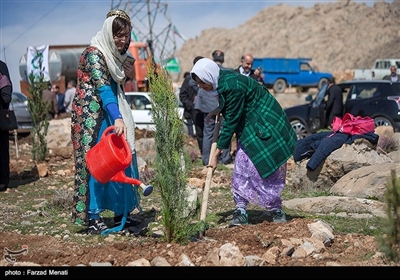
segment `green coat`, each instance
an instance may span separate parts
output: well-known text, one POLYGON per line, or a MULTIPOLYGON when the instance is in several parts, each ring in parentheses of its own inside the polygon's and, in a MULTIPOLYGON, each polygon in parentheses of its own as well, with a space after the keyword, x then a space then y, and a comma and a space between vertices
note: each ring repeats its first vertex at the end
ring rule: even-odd
POLYGON ((221 70, 218 81, 219 107, 224 118, 223 126, 217 144, 217 149, 225 149, 229 147, 229 144, 234 133, 243 146, 262 178, 266 178, 276 170, 292 156, 297 142, 297 138, 284 111, 276 99, 270 94, 268 90, 253 79, 229 70, 221 70))

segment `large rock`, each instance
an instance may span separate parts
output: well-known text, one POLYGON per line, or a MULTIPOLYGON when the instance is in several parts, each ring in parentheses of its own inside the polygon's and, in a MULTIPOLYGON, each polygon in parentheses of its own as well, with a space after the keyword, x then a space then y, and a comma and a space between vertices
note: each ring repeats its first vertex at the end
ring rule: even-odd
POLYGON ((297 163, 293 168, 291 174, 293 188, 298 189, 315 189, 328 190, 342 177, 346 174, 356 169, 366 166, 376 166, 377 164, 392 163, 393 161, 390 157, 382 153, 378 153, 372 145, 367 140, 361 140, 349 145, 343 145, 341 148, 334 151, 313 171, 309 171, 306 167, 308 159, 305 159, 297 163))
POLYGON ((367 166, 359 168, 350 172, 339 179, 336 183, 330 190, 330 192, 348 197, 367 198, 376 198, 380 201, 384 201, 388 183, 391 177, 391 170, 395 170, 398 178, 400 174, 400 165, 397 163, 386 163, 384 164, 367 166))
POLYGON ((374 200, 368 199, 364 199, 352 197, 330 196, 323 196, 319 197, 299 198, 283 201, 283 206, 289 209, 292 209, 309 213, 315 213, 328 215, 334 215, 344 213, 349 216, 356 217, 361 214, 365 215, 359 216, 364 218, 366 213, 373 216, 385 217, 385 208, 384 203, 374 200))
POLYGON ((47 134, 45 140, 46 138, 47 144, 49 149, 56 148, 62 148, 73 145, 72 144, 71 135, 71 118, 65 118, 61 119, 54 119, 50 120, 47 134))

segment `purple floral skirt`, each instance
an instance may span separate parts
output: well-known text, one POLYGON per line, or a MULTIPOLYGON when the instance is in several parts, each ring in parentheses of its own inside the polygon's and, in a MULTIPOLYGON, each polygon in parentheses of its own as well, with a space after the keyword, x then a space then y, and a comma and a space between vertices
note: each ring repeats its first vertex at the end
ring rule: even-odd
POLYGON ((286 162, 273 173, 265 179, 261 177, 258 171, 250 159, 240 142, 239 141, 235 157, 234 170, 232 180, 232 187, 233 197, 237 208, 241 207, 245 209, 249 203, 260 207, 269 210, 281 209, 282 207, 281 193, 285 187, 286 175, 286 162))

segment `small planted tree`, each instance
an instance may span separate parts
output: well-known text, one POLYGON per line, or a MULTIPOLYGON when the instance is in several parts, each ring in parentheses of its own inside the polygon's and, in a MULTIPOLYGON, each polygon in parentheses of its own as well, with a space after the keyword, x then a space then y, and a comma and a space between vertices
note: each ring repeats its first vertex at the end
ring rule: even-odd
POLYGON ((400 258, 400 182, 399 178, 397 178, 395 170, 391 170, 391 177, 388 184, 386 194, 386 207, 387 221, 386 234, 379 239, 382 250, 387 258, 393 261, 398 261, 400 258))
POLYGON ((190 224, 191 217, 193 213, 188 213, 187 186, 187 180, 185 166, 187 166, 184 154, 185 134, 183 128, 183 121, 178 114, 178 102, 172 89, 172 81, 165 69, 158 69, 157 74, 155 72, 154 66, 150 66, 148 72, 150 95, 152 103, 152 117, 156 127, 155 137, 156 149, 155 167, 156 171, 153 186, 160 190, 162 202, 161 213, 162 217, 161 222, 165 228, 165 237, 167 242, 175 242, 184 243, 188 241, 190 236, 194 229, 190 224))
POLYGON ((32 118, 33 128, 31 133, 32 141, 32 159, 37 162, 41 162, 44 161, 48 153, 47 142, 45 138, 47 134, 49 123, 47 116, 49 110, 51 105, 42 99, 42 91, 48 88, 48 82, 44 80, 44 67, 42 70, 42 59, 39 59, 39 68, 40 70, 39 75, 35 76, 33 71, 29 74, 30 86, 28 90, 30 94, 28 105, 28 110, 32 118))

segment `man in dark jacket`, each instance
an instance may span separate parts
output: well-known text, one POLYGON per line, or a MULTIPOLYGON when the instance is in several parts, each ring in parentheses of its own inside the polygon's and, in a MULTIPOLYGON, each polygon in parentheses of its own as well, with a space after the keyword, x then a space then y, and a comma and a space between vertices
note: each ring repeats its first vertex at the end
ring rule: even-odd
POLYGON ((326 105, 327 119, 327 124, 330 126, 335 116, 342 118, 343 110, 343 100, 342 89, 335 83, 335 79, 333 77, 329 80, 328 91, 328 100, 326 105))
POLYGON ((58 104, 57 100, 56 95, 52 90, 51 92, 51 84, 49 84, 48 87, 48 89, 44 89, 42 92, 42 97, 43 101, 49 104, 50 104, 50 106, 48 114, 48 120, 50 120, 54 118, 58 118, 58 114, 59 112, 58 108, 58 104))
POLYGON ((392 65, 390 68, 390 73, 391 71, 390 75, 388 75, 383 78, 384 80, 388 80, 394 82, 399 82, 400 80, 400 75, 398 74, 397 73, 397 69, 395 65, 392 65))
POLYGON ((255 69, 252 69, 254 59, 252 55, 250 54, 243 54, 241 58, 241 64, 238 68, 233 70, 241 74, 252 78, 260 83, 260 84, 265 85, 264 82, 260 68, 255 69))
POLYGON ((60 93, 60 88, 58 85, 54 84, 51 89, 52 92, 54 92, 56 97, 58 109, 58 114, 64 113, 66 112, 64 104, 65 96, 65 94, 61 92, 60 93))
MULTIPOLYGON (((198 145, 200 152, 202 152, 203 138, 203 129, 204 125, 203 118, 203 114, 199 111, 195 109, 195 102, 197 94, 199 88, 196 82, 192 80, 190 75, 187 75, 184 80, 181 86, 179 94, 179 98, 183 105, 184 109, 184 116, 186 120, 191 119, 195 126, 195 132, 198 145)), ((200 59, 204 57, 198 55, 193 61, 193 65, 200 59)))
POLYGON ((225 67, 222 65, 224 62, 224 54, 223 52, 219 50, 215 50, 212 54, 213 61, 217 63, 220 69, 225 70, 233 70, 230 68, 225 67))

